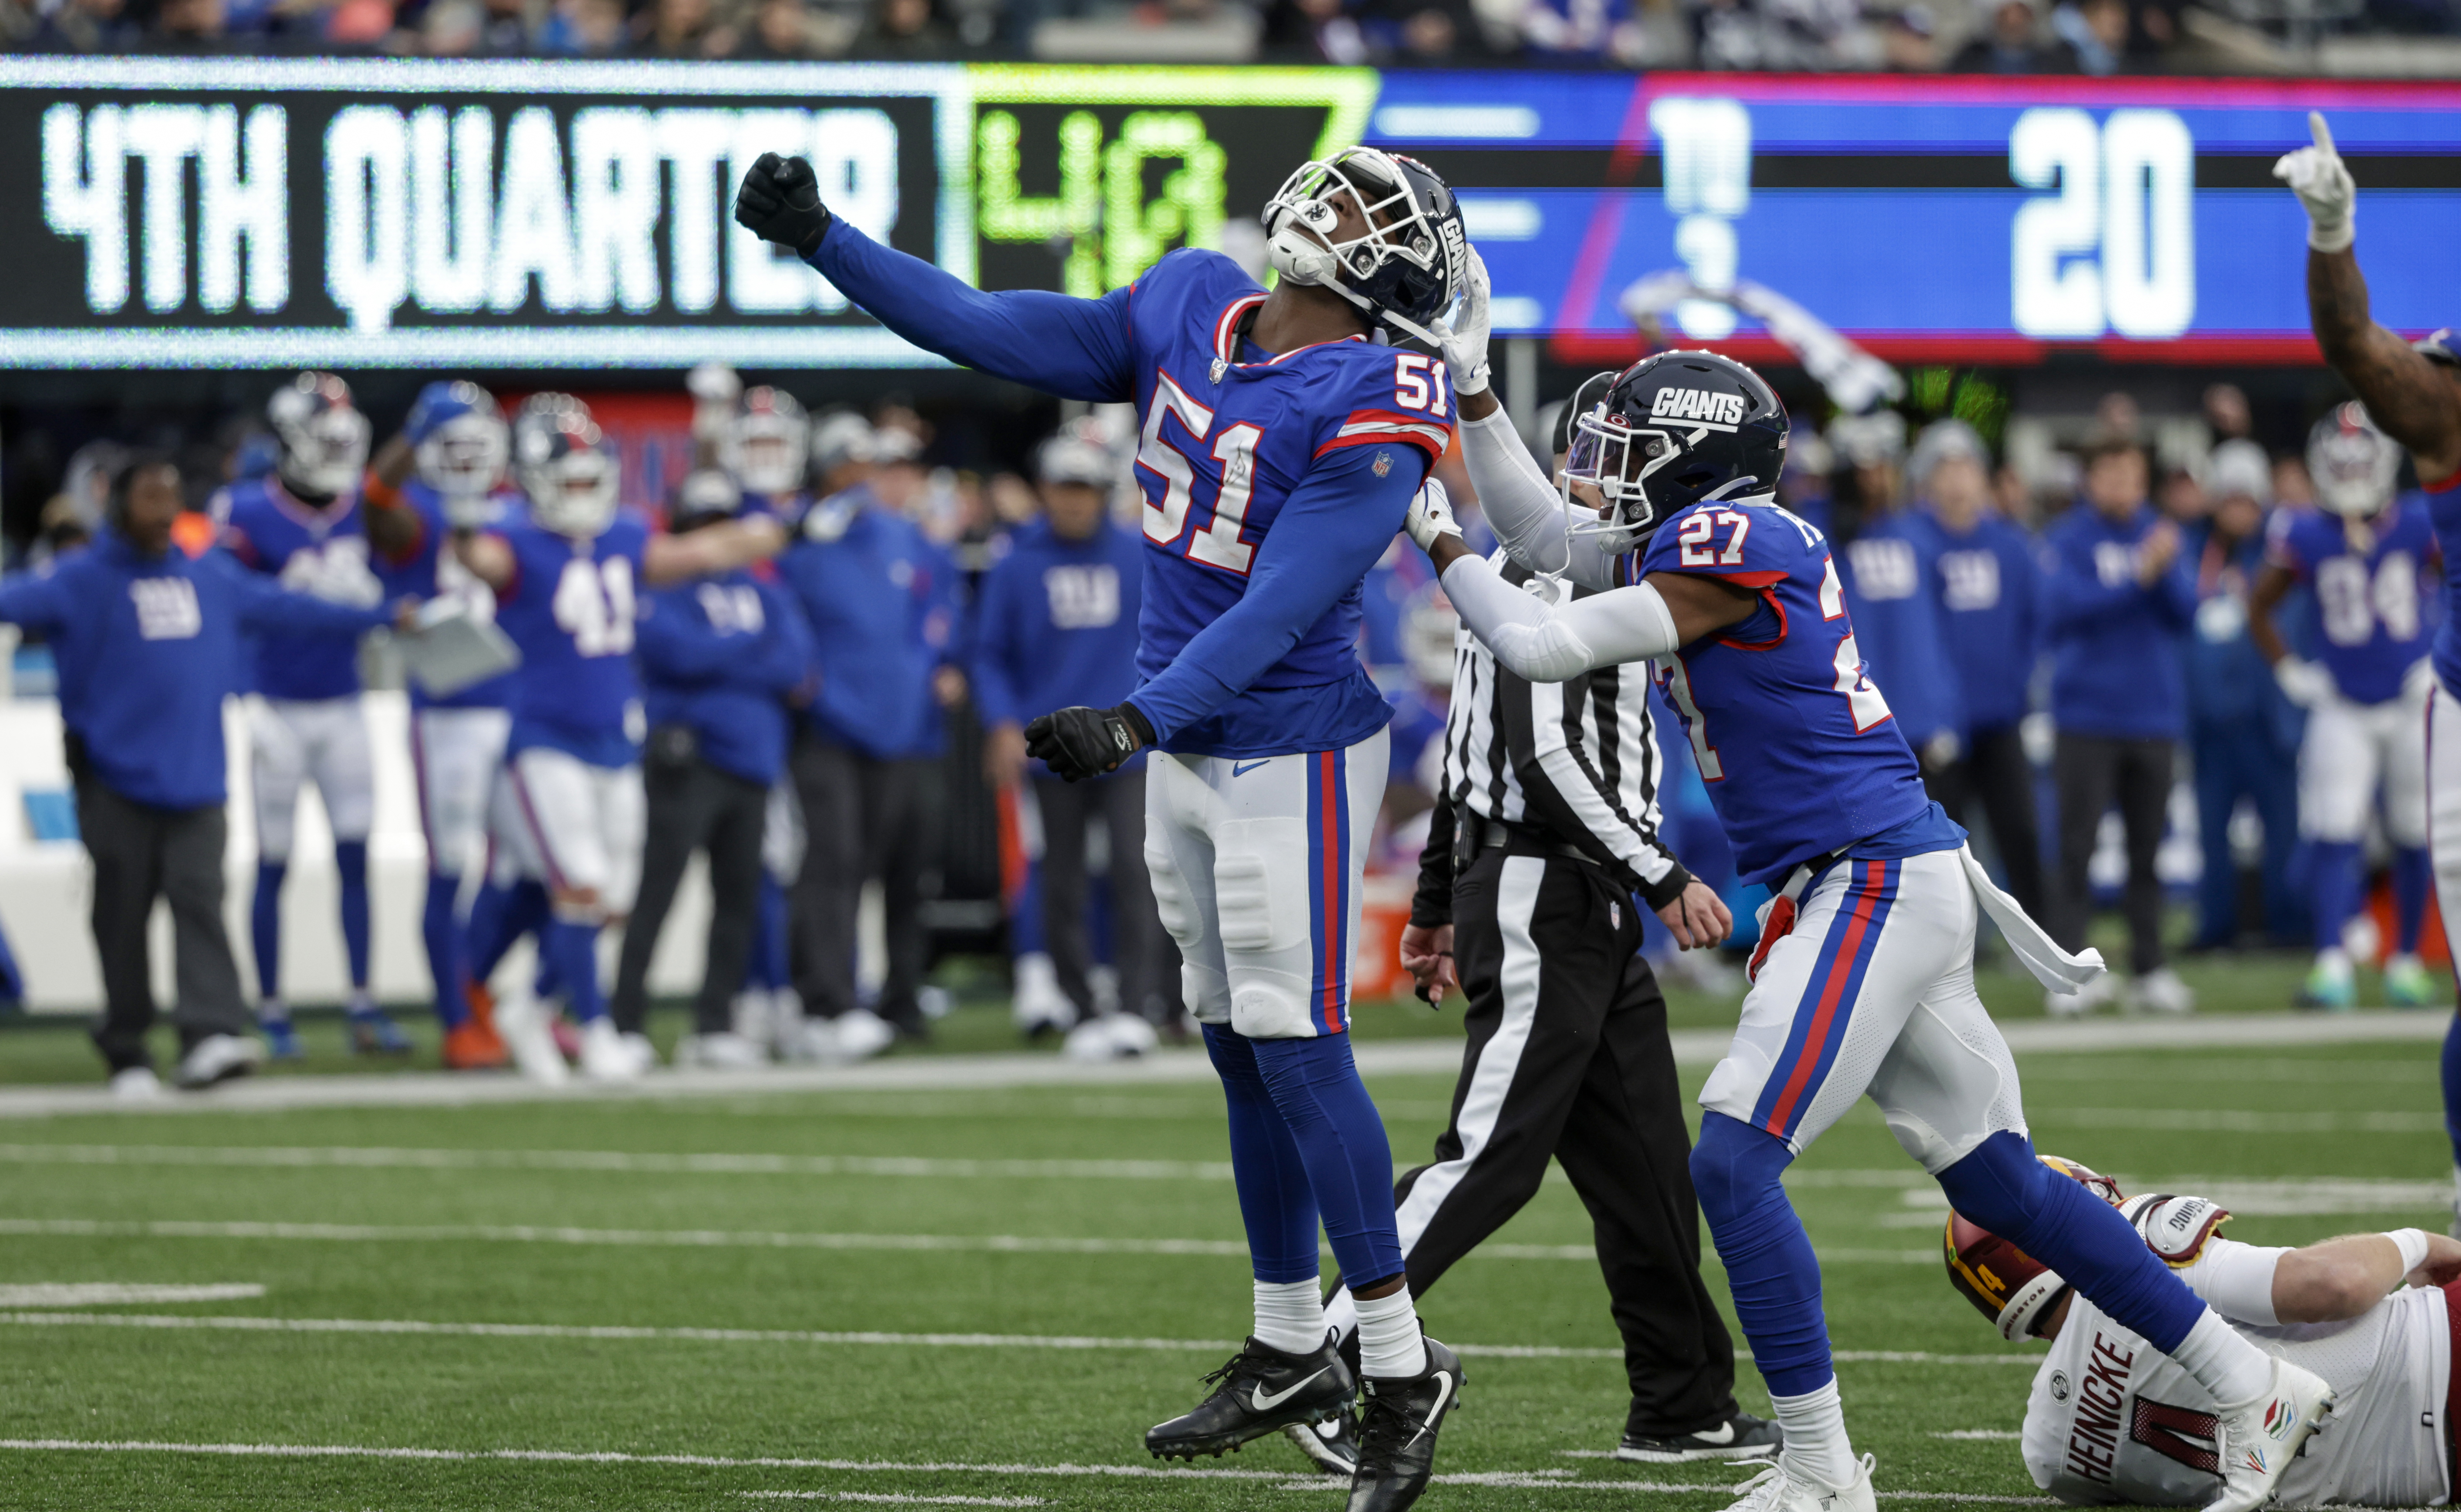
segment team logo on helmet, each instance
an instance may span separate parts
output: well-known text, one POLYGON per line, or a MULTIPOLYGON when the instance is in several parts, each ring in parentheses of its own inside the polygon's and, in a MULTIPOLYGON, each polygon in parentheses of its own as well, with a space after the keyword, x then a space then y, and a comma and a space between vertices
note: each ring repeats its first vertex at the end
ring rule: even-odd
POLYGON ((1710 351, 1677 351, 1648 357, 1618 373, 1593 401, 1593 379, 1575 397, 1589 407, 1574 415, 1568 433, 1569 454, 1560 483, 1572 507, 1572 533, 1593 538, 1606 551, 1633 551, 1675 513, 1703 500, 1771 501, 1783 465, 1788 422, 1784 406, 1768 384, 1748 367, 1710 351))
POLYGON ((1429 327, 1447 312, 1467 283, 1467 240, 1454 194, 1431 169, 1416 160, 1365 147, 1353 147, 1295 169, 1269 202, 1262 216, 1271 263, 1281 275, 1296 283, 1330 287, 1378 323, 1431 345, 1437 342, 1429 327), (1362 229, 1345 238, 1337 202, 1346 199, 1359 214, 1362 229))

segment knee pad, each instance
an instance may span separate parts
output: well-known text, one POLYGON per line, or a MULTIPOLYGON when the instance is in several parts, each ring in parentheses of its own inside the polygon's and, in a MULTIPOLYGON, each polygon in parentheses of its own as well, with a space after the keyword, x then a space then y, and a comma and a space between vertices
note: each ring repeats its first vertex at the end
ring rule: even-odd
POLYGON ((1233 972, 1240 979, 1227 988, 1230 1000, 1229 1022, 1236 1032, 1251 1038, 1273 1040, 1316 1037, 1316 1033, 1304 995, 1271 980, 1255 980, 1260 973, 1233 972))
POLYGON ((1785 1199, 1780 1176, 1794 1157, 1781 1139, 1742 1121, 1713 1111, 1704 1114, 1701 1135, 1692 1151, 1689 1163, 1697 1199, 1713 1230, 1730 1227, 1773 1199, 1782 1205, 1785 1199))

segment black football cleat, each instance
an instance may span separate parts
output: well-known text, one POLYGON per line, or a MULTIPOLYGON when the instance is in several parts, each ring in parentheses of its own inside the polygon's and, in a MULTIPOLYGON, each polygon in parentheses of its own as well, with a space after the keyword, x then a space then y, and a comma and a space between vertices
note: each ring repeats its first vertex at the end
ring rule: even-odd
POLYGON ((1365 1398, 1360 1419, 1359 1460, 1345 1512, 1401 1512, 1416 1503, 1431 1478, 1438 1431, 1458 1403, 1463 1378, 1460 1359, 1446 1347, 1430 1337, 1424 1341, 1428 1368, 1418 1376, 1397 1378, 1367 1377, 1363 1384, 1365 1398))
POLYGON ((1290 1425, 1306 1425, 1341 1415, 1356 1394, 1356 1378, 1330 1345, 1305 1356, 1286 1353, 1252 1337, 1231 1360, 1204 1378, 1216 1389, 1191 1412, 1148 1430, 1145 1443, 1150 1453, 1162 1459, 1191 1459, 1204 1454, 1218 1455, 1290 1425))
POLYGON ((1740 1411, 1712 1429, 1679 1435, 1658 1435, 1629 1427, 1613 1455, 1617 1460, 1666 1463, 1762 1459, 1775 1454, 1783 1447, 1783 1431, 1777 1423, 1740 1411))
POLYGON ((1331 1418, 1312 1424, 1288 1424, 1281 1432, 1324 1474, 1347 1480, 1353 1478, 1357 1469, 1359 1441, 1359 1422, 1356 1411, 1347 1406, 1331 1418))

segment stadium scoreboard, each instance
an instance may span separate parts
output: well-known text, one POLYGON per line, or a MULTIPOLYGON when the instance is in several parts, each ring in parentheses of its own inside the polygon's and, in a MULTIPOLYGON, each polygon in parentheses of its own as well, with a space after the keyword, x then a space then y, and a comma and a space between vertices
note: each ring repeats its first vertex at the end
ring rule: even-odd
MULTIPOLYGON (((2025 364, 2064 351, 2140 362, 2312 362, 2303 297, 2303 215, 2270 169, 2323 110, 2363 190, 2361 250, 2382 321, 2419 331, 2451 320, 2448 248, 2461 240, 2461 86, 2231 80, 1378 72, 1332 69, 19 57, 0 60, 0 202, 20 228, 0 290, 0 365, 11 368, 679 368, 712 357, 753 368, 931 366, 802 264, 731 224, 732 185, 763 150, 812 158, 832 209, 867 234, 981 286, 1103 293, 1177 245, 1213 246, 1260 264, 1258 210, 1297 161, 1356 140, 1422 156, 1453 184, 1495 280, 1498 330, 1547 336, 1566 360, 1619 361, 1635 345, 1616 295, 1636 278, 1680 269, 1709 289, 1744 278, 1782 294, 1887 358, 2025 364)), ((1766 335, 1723 304, 1698 299, 1672 311, 1675 335, 1766 356, 1766 335)))

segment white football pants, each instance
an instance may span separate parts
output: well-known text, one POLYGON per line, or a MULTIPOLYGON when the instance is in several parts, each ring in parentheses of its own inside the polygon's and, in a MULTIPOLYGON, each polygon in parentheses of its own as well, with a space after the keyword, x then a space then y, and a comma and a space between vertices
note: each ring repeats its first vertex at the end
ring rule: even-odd
POLYGON ((1151 753, 1147 757, 1145 859, 1161 920, 1181 948, 1184 1000, 1199 1022, 1227 1024, 1243 1035, 1258 1038, 1309 1037, 1346 1031, 1364 859, 1386 781, 1388 735, 1382 730, 1345 750, 1244 759, 1151 753))
POLYGON ((2333 698, 2310 708, 2300 760, 2300 808, 2301 828, 2309 839, 2352 844, 2365 839, 2367 819, 2381 782, 2386 837, 2396 846, 2416 847, 2428 842, 2426 704, 2405 695, 2380 704, 2363 705, 2333 698))
POLYGON ((610 918, 629 913, 637 889, 646 827, 646 797, 639 766, 597 767, 563 751, 533 746, 506 761, 496 794, 494 833, 518 876, 543 882, 554 891, 595 891, 601 914, 610 918))
POLYGON ((423 834, 432 873, 460 877, 482 862, 489 803, 510 730, 510 713, 496 708, 421 709, 412 715, 411 749, 423 834))
POLYGON ((371 833, 374 818, 373 759, 359 694, 328 700, 254 700, 249 715, 252 789, 260 861, 278 864, 288 862, 293 846, 297 802, 304 784, 315 783, 336 841, 364 841, 371 833))
POLYGON ((2025 1132, 2017 1074, 2010 1052, 1974 988, 1973 960, 1978 904, 1957 850, 1895 860, 1847 860, 1836 864, 1804 899, 1793 929, 1770 948, 1743 1007, 1731 1048, 1704 1083, 1700 1104, 1776 1136, 1799 1156, 1868 1091, 1903 1149, 1936 1176, 1999 1131, 2025 1132))

